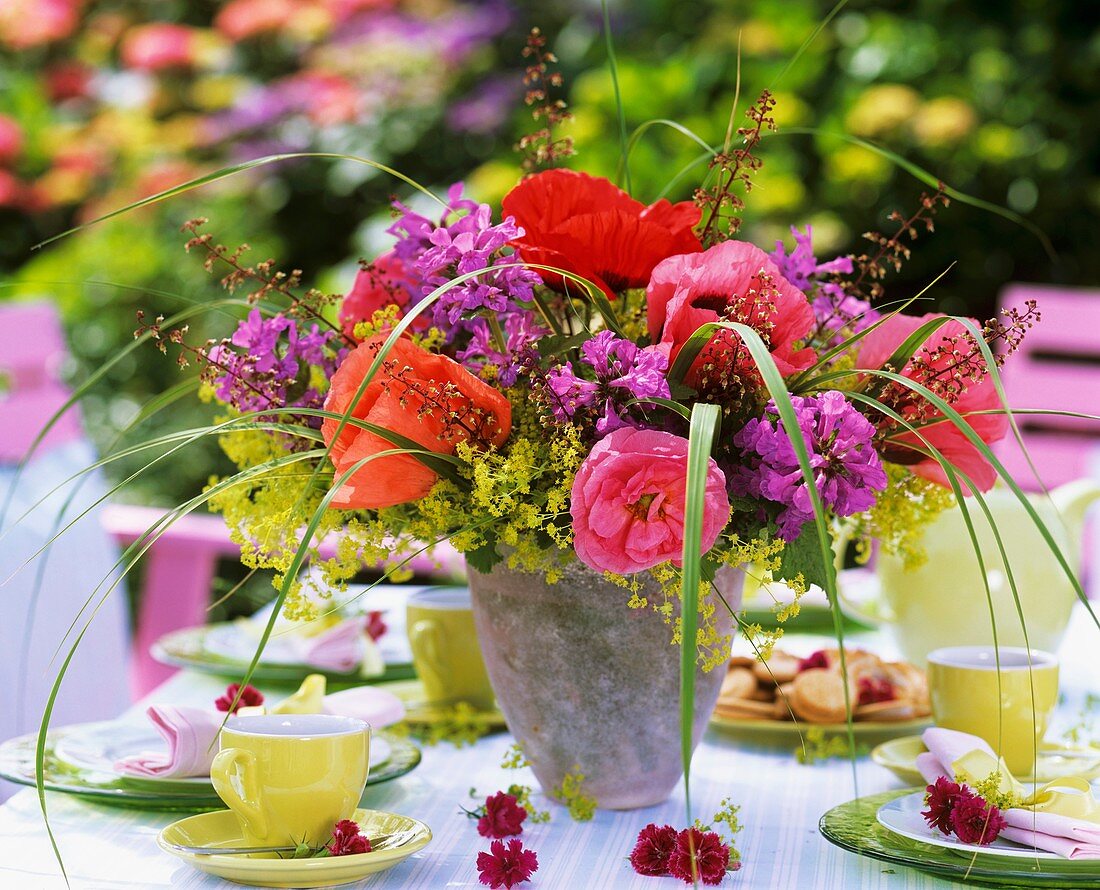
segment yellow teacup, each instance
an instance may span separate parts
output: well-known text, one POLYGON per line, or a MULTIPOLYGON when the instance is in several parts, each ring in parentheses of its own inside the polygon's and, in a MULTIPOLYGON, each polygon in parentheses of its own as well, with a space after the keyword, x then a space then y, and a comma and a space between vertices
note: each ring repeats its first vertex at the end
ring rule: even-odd
POLYGON ((984 739, 1003 757, 1010 771, 1018 777, 1032 776, 1038 748, 1058 699, 1058 661, 1052 653, 1015 647, 999 647, 999 673, 994 646, 959 646, 934 650, 928 657, 928 679, 933 715, 938 726, 974 734, 984 739))
POLYGON ((478 643, 468 588, 430 588, 412 593, 407 602, 407 628, 414 667, 423 684, 428 701, 433 704, 449 704, 465 702, 480 710, 489 710, 495 707, 495 700, 478 643))
POLYGON ((220 750, 211 766, 211 779, 216 792, 237 817, 248 845, 267 846, 304 842, 317 847, 330 840, 336 822, 351 817, 359 803, 368 776, 370 735, 369 725, 353 718, 322 714, 240 716, 230 718, 220 735, 220 750))

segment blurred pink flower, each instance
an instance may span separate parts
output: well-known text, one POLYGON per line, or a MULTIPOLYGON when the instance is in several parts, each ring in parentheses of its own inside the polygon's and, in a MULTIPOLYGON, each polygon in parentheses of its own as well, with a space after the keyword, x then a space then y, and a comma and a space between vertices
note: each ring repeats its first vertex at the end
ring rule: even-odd
POLYGON ((244 40, 263 33, 279 31, 285 27, 295 12, 302 4, 293 0, 231 0, 217 14, 213 24, 222 34, 233 40, 244 40))
POLYGON ((0 165, 9 166, 15 162, 22 151, 23 143, 23 132, 21 127, 14 119, 4 114, 0 114, 0 165))
POLYGON ((0 5, 0 42, 16 49, 22 49, 38 46, 66 38, 75 30, 83 0, 1 0, 0 5))
POLYGON ((156 22, 137 26, 127 32, 121 45, 121 58, 124 65, 129 68, 150 71, 159 71, 170 68, 189 67, 196 61, 198 45, 196 29, 172 23, 156 22))
POLYGON ((46 89, 52 102, 60 102, 71 99, 82 98, 87 95, 89 86, 93 73, 92 69, 82 63, 74 61, 61 61, 46 69, 45 74, 46 89))
MULTIPOLYGON (((666 561, 682 564, 688 444, 685 438, 661 431, 620 428, 596 444, 577 472, 572 489, 572 512, 575 549, 580 560, 593 569, 624 575, 646 570, 666 561)), ((713 459, 709 461, 704 503, 702 553, 710 550, 728 520, 730 510, 725 477, 713 459)))

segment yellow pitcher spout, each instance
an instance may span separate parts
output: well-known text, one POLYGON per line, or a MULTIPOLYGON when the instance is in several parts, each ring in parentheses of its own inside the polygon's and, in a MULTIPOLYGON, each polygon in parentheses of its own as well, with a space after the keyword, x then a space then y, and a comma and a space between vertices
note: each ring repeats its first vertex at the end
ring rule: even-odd
POLYGON ((1090 505, 1100 498, 1100 484, 1091 479, 1086 478, 1066 483, 1050 493, 1051 499, 1069 533, 1070 540, 1079 540, 1084 523, 1085 515, 1090 505))

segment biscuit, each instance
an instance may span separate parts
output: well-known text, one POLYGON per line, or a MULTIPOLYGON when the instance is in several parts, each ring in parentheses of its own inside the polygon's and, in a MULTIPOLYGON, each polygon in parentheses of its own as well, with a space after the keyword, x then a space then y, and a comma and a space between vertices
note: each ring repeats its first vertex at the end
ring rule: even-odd
POLYGON ((846 718, 845 695, 845 681, 838 672, 823 668, 816 668, 801 672, 794 680, 789 702, 796 715, 809 722, 820 723, 842 723, 846 718))
POLYGON ((723 681, 718 701, 723 702, 730 700, 741 700, 749 698, 757 689, 757 681, 752 671, 747 668, 735 667, 729 670, 723 681))
POLYGON ((756 662, 752 669, 757 678, 763 683, 784 683, 789 682, 795 678, 799 672, 800 659, 782 651, 777 650, 764 662, 756 662))

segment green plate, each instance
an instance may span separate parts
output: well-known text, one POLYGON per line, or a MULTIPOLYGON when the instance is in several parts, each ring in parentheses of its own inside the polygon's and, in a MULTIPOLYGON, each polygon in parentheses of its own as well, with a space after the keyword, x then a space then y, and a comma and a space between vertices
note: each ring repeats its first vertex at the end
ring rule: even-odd
MULTIPOLYGON (((229 657, 209 650, 206 644, 207 637, 214 632, 224 632, 224 626, 218 624, 184 629, 167 634, 151 647, 150 652, 157 661, 175 667, 185 668, 238 681, 248 669, 248 661, 229 657)), ((340 688, 413 678, 416 674, 411 663, 387 664, 384 673, 376 676, 364 677, 356 672, 345 673, 328 671, 305 665, 265 662, 261 659, 252 676, 253 682, 280 685, 298 685, 309 674, 320 674, 325 676, 330 691, 340 688)))
MULTIPOLYGON (((46 734, 44 784, 47 790, 76 795, 114 806, 162 810, 184 810, 189 811, 221 809, 225 806, 210 783, 197 780, 173 781, 122 777, 112 771, 98 770, 68 762, 57 756, 56 747, 68 734, 82 730, 83 725, 54 730, 46 734)), ((35 786, 35 759, 37 732, 0 743, 0 777, 24 785, 35 786)), ((390 748, 390 757, 369 772, 367 787, 406 775, 421 762, 421 750, 406 738, 380 731, 377 737, 384 738, 390 748)))
MULTIPOLYGON (((453 719, 453 712, 451 708, 428 702, 422 682, 417 679, 390 682, 385 684, 382 688, 400 698, 407 708, 404 722, 416 726, 431 726, 453 719)), ((487 727, 496 730, 506 729, 505 717, 498 708, 491 711, 476 711, 477 716, 484 720, 487 727)))
POLYGON ((955 881, 1015 888, 1100 888, 1100 861, 1042 860, 1000 857, 979 853, 972 856, 962 856, 949 850, 905 838, 888 830, 877 821, 878 810, 884 803, 920 790, 910 789, 885 792, 851 801, 827 811, 819 822, 819 830, 828 841, 850 852, 896 865, 910 867, 929 874, 955 881))

